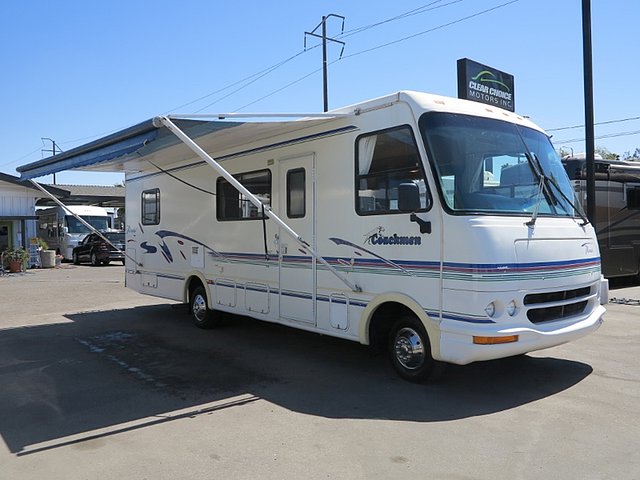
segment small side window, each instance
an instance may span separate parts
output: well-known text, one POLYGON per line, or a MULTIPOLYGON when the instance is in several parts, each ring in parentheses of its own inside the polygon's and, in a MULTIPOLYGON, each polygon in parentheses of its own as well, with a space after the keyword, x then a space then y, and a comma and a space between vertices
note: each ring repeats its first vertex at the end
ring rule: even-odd
POLYGON ((415 139, 410 127, 402 126, 358 137, 356 148, 356 210, 359 215, 402 213, 398 207, 398 195, 399 185, 405 183, 414 183, 418 186, 420 199, 420 212, 428 209, 430 205, 430 199, 419 153, 415 139))
POLYGON ((156 225, 160 223, 160 192, 158 188, 145 191, 142 192, 142 206, 141 210, 142 216, 142 225, 156 225))
POLYGON ((287 172, 286 185, 287 216, 290 218, 303 218, 306 214, 306 206, 305 171, 302 167, 298 169, 290 170, 287 172))

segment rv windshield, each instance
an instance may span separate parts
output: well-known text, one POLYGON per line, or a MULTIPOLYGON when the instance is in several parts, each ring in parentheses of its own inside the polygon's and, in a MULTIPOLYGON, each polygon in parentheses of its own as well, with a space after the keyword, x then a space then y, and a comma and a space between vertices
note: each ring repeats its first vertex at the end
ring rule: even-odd
MULTIPOLYGON (((103 216, 93 216, 81 215, 81 218, 98 230, 105 230, 110 228, 110 218, 103 216)), ((91 230, 87 227, 76 218, 70 215, 65 216, 68 229, 68 233, 74 234, 89 233, 91 230)))
POLYGON ((454 213, 480 212, 503 214, 527 214, 537 210, 540 215, 573 216, 578 214, 568 199, 574 200, 574 191, 560 160, 546 135, 533 129, 502 121, 466 115, 430 111, 420 118, 420 127, 446 207, 454 213))

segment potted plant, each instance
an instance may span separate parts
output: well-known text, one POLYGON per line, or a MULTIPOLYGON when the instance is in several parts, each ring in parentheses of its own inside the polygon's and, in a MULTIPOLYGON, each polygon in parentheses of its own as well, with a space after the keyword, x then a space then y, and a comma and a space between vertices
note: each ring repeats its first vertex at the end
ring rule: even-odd
POLYGON ((24 248, 20 247, 6 251, 4 257, 8 265, 9 271, 13 273, 19 272, 23 270, 25 264, 29 257, 28 252, 24 248))

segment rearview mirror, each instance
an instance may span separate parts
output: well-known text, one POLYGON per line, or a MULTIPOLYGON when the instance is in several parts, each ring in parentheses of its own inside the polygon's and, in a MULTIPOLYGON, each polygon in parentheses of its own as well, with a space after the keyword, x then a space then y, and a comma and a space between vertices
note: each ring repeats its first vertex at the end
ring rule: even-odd
POLYGON ((400 184, 398 188, 398 209, 402 212, 415 212, 421 208, 420 199, 420 195, 418 185, 412 182, 400 184))

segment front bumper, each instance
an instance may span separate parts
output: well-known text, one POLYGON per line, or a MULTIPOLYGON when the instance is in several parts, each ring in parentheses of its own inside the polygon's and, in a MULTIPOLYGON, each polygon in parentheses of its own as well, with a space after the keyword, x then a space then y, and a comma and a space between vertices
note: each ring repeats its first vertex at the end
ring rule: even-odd
POLYGON ((462 326, 458 322, 451 320, 443 320, 440 325, 440 347, 438 360, 461 365, 479 361, 508 357, 555 346, 580 338, 598 329, 603 322, 603 316, 606 310, 602 305, 597 305, 586 318, 578 321, 569 319, 538 325, 510 327, 494 324, 471 327, 467 324, 462 326), (518 342, 492 345, 481 345, 473 343, 473 336, 509 336, 518 335, 518 342))

